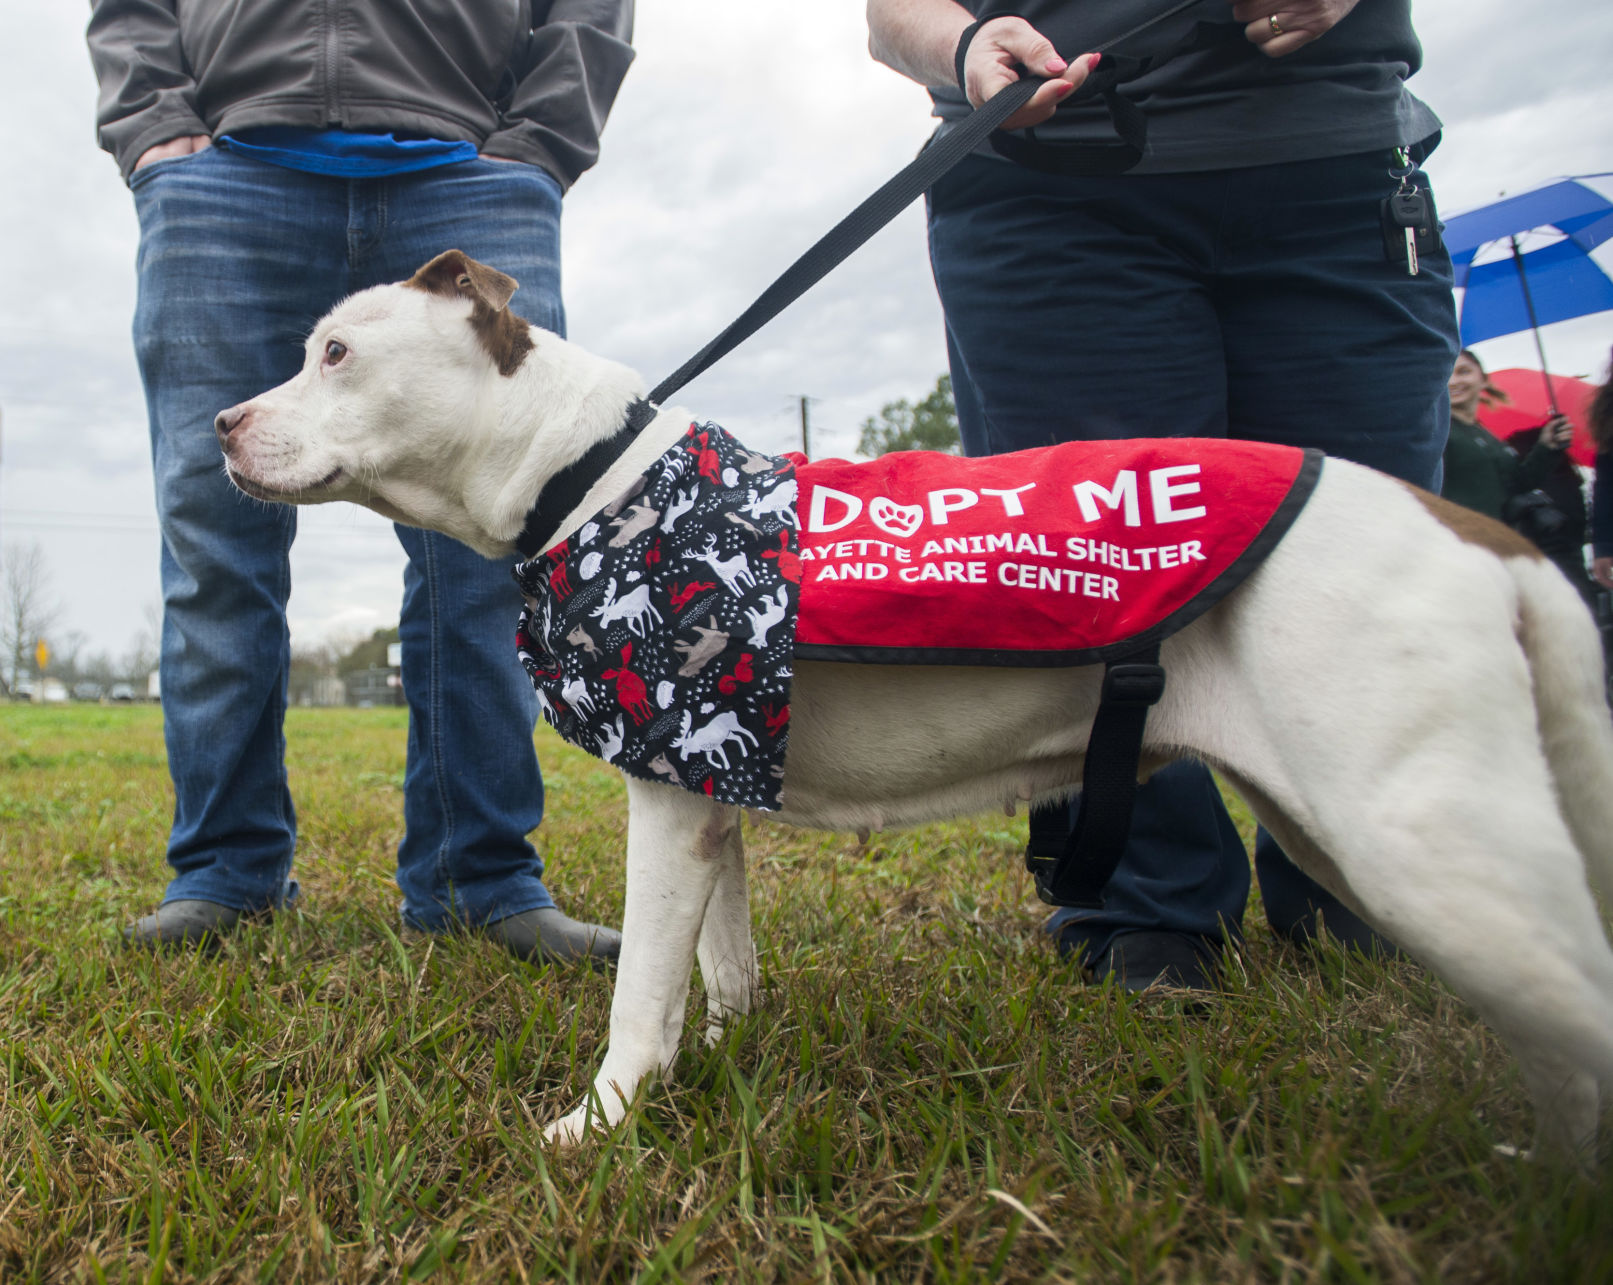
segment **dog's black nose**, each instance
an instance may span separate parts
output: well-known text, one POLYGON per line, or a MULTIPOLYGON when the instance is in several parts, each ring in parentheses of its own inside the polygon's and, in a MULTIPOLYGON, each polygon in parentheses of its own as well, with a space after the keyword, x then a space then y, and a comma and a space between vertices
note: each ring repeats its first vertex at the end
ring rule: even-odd
POLYGON ((230 433, 240 426, 246 417, 247 413, 244 406, 235 406, 219 413, 215 420, 215 430, 221 445, 227 444, 230 433))

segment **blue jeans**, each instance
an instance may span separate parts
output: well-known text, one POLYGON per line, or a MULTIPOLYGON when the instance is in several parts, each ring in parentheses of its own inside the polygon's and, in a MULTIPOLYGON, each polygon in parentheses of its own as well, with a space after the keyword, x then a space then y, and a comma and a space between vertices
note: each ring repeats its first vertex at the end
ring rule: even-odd
MULTIPOLYGON (((477 160, 390 179, 347 180, 284 170, 216 148, 147 166, 132 178, 141 231, 134 338, 147 398, 162 545, 161 568, 165 607, 160 667, 168 759, 177 802, 167 856, 174 873, 164 899, 201 898, 251 912, 285 905, 298 894, 291 872, 297 825, 283 761, 290 642, 285 616, 296 511, 247 499, 226 481, 212 424, 216 413, 290 378, 302 366, 304 337, 323 313, 354 290, 405 278, 441 250, 459 248, 521 282, 511 307, 533 323, 562 332, 559 266, 560 187, 535 166, 477 160)), ((543 864, 526 836, 542 821, 542 784, 532 740, 537 700, 514 652, 514 630, 520 602, 508 569, 441 535, 399 526, 396 533, 408 556, 400 621, 404 690, 410 713, 398 878, 406 921, 426 929, 486 921, 554 904, 542 881, 543 864)))
MULTIPOLYGON (((1087 178, 1042 175, 992 158, 970 157, 936 184, 929 198, 930 257, 946 320, 952 382, 966 452, 986 455, 1068 440, 1160 436, 1227 436, 1317 448, 1435 489, 1448 421, 1446 383, 1458 348, 1448 255, 1426 254, 1417 278, 1385 259, 1378 203, 1394 189, 1386 152, 1219 172, 1087 178)), ((1048 930, 1097 958, 1124 931, 1167 930, 1213 938, 1238 933, 1250 886, 1249 861, 1206 767, 1179 761, 1140 788, 1131 838, 1100 911, 1059 911, 1048 930)), ((1262 829, 1255 852, 1268 917, 1279 932, 1302 939, 1313 928, 1317 908, 1333 923, 1356 917, 1290 863, 1262 829)))

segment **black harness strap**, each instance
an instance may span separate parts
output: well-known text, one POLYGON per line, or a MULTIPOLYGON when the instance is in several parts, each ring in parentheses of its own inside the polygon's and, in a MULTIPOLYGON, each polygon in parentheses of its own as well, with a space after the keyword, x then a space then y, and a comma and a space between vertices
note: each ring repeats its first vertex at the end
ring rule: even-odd
POLYGON ((1129 837, 1143 737, 1148 711, 1164 694, 1165 674, 1158 662, 1160 648, 1157 640, 1125 659, 1106 665, 1100 702, 1088 744, 1078 818, 1073 828, 1067 825, 1068 810, 1062 805, 1033 808, 1025 866, 1034 879, 1039 898, 1048 905, 1102 909, 1102 891, 1117 868, 1129 837))

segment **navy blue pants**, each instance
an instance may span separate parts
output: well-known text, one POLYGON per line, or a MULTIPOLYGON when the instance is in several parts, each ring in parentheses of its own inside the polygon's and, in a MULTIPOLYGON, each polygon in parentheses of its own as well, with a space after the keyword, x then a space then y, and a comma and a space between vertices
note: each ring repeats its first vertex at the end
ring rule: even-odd
MULTIPOLYGON (((1446 382, 1459 347, 1447 254, 1426 254, 1415 278, 1385 257, 1378 205, 1395 187, 1386 152, 1206 173, 1082 178, 1039 174, 991 157, 970 157, 937 183, 929 197, 930 257, 946 321, 952 381, 964 446, 970 455, 998 453, 1069 440, 1161 436, 1222 436, 1312 447, 1436 489, 1449 414, 1446 382)), ((1100 911, 1060 911, 1048 929, 1096 958, 1128 930, 1169 930, 1214 938, 1238 933, 1250 885, 1249 860, 1205 766, 1182 761, 1157 774, 1139 790, 1132 837, 1100 911)), ((1316 909, 1335 922, 1352 915, 1287 860, 1274 840, 1261 830, 1255 859, 1268 916, 1277 932, 1303 939, 1314 926, 1316 909)))

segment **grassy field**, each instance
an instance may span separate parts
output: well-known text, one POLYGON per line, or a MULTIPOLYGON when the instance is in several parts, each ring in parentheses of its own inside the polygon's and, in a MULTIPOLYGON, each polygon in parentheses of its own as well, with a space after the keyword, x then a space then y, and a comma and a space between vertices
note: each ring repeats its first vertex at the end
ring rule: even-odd
MULTIPOLYGON (((215 959, 141 957, 118 948, 117 928, 160 896, 169 799, 157 709, 0 707, 0 1280, 578 1280, 1613 1281, 1613 1188, 1518 1161, 1499 1149, 1528 1142, 1529 1108, 1509 1056, 1468 1011, 1417 967, 1279 947, 1254 909, 1223 995, 1201 1004, 1081 984, 1035 930, 1041 913, 1017 860, 1025 822, 995 817, 858 841, 748 827, 766 1006, 708 1051, 690 1033, 675 1075, 611 1138, 562 1154, 541 1146, 538 1130, 584 1092, 607 1033, 610 977, 521 965, 476 940, 400 941, 391 865, 400 826, 404 720, 399 711, 292 711, 288 727, 290 774, 301 818, 301 909, 239 936, 215 959)), ((619 922, 624 795, 613 773, 540 732, 550 811, 540 835, 552 886, 570 911, 619 922)))

